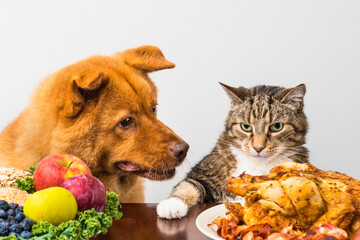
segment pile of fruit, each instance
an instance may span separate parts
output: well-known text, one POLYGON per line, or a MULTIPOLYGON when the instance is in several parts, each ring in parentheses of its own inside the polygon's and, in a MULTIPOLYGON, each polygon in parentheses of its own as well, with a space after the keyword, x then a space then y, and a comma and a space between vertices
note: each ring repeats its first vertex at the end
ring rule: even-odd
POLYGON ((33 175, 33 178, 27 177, 22 180, 17 180, 18 188, 32 194, 25 202, 24 206, 12 203, 8 204, 5 200, 0 201, 0 239, 88 239, 96 236, 101 232, 106 234, 108 227, 112 225, 113 219, 120 219, 122 214, 119 210, 119 197, 113 192, 107 193, 104 186, 101 181, 92 175, 90 170, 86 164, 80 159, 74 156, 65 154, 51 155, 40 161, 36 167, 32 167, 30 171, 33 175))

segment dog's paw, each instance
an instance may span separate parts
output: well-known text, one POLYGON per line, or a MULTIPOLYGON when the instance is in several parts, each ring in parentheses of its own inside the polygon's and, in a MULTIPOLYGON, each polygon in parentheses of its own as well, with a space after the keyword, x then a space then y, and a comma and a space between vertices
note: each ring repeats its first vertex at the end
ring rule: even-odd
POLYGON ((172 198, 167 199, 160 201, 158 205, 157 206, 157 213, 159 217, 169 219, 181 218, 185 216, 187 216, 186 215, 188 211, 188 207, 184 202, 177 198, 172 197, 172 198))

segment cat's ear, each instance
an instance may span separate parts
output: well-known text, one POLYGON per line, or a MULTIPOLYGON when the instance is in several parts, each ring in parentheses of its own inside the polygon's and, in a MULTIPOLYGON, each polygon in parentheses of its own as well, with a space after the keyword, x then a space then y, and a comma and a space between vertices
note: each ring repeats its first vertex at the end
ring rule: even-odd
POLYGON ((248 96, 249 89, 243 87, 235 88, 224 84, 220 82, 218 83, 223 87, 230 98, 232 103, 232 104, 241 103, 245 100, 246 96, 248 96))
POLYGON ((290 104, 296 108, 298 109, 302 109, 303 107, 303 102, 304 96, 306 92, 306 88, 304 84, 301 84, 296 87, 288 90, 281 99, 280 101, 281 103, 290 104))

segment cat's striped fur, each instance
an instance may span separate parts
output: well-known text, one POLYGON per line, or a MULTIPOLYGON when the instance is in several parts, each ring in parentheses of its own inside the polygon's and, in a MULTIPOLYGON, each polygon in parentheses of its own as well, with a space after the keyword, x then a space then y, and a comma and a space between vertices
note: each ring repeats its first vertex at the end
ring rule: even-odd
POLYGON ((161 201, 157 209, 160 217, 175 218, 184 216, 188 208, 195 204, 203 202, 219 202, 232 200, 235 198, 226 191, 226 186, 231 176, 237 176, 244 171, 253 175, 267 174, 271 168, 283 162, 289 161, 302 162, 308 162, 308 151, 304 146, 306 133, 308 127, 306 117, 303 111, 303 99, 305 92, 305 85, 300 85, 295 88, 288 89, 271 86, 257 86, 249 89, 241 87, 235 88, 222 84, 231 99, 232 106, 225 124, 225 130, 221 135, 211 153, 203 158, 198 164, 191 169, 186 178, 175 187, 169 199, 161 201))

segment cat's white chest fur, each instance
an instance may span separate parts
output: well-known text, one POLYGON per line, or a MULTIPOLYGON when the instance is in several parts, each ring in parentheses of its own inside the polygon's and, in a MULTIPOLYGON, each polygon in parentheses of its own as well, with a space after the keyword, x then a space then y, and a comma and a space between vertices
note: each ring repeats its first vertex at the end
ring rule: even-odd
POLYGON ((239 175, 245 171, 247 174, 254 175, 263 175, 268 174, 271 169, 276 166, 282 163, 290 160, 286 158, 280 157, 267 158, 259 157, 252 157, 247 155, 241 151, 241 149, 231 146, 230 148, 233 155, 236 158, 237 162, 236 170, 235 171, 232 175, 234 177, 238 177, 239 175))

